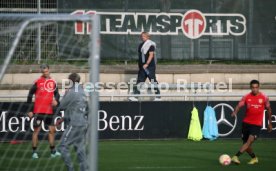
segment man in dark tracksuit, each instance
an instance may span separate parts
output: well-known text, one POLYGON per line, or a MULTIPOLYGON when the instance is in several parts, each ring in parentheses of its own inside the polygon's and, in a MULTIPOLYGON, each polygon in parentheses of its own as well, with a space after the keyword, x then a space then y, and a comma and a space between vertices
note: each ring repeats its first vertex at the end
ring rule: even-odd
POLYGON ((63 121, 65 121, 66 129, 62 135, 61 142, 58 149, 61 153, 66 166, 68 171, 73 171, 74 169, 70 154, 70 145, 73 145, 77 153, 79 163, 80 171, 86 171, 87 167, 85 147, 85 139, 88 125, 87 120, 87 105, 86 96, 83 87, 79 84, 80 80, 80 76, 75 73, 69 75, 69 80, 73 81, 73 86, 68 90, 60 102, 60 104, 56 114, 63 109, 65 110, 64 116, 65 117, 58 121, 57 126, 63 121))
MULTIPOLYGON (((159 95, 160 93, 160 91, 158 87, 158 82, 156 79, 156 73, 155 75, 156 67, 156 62, 155 55, 156 45, 153 41, 149 39, 150 37, 148 33, 146 32, 142 32, 141 35, 142 44, 141 42, 138 48, 138 53, 139 59, 138 64, 139 68, 137 82, 137 86, 140 84, 138 83, 144 83, 146 80, 148 78, 150 82, 154 84, 155 87, 154 88, 155 94, 159 95)), ((140 94, 139 88, 141 87, 137 87, 134 90, 134 94, 140 94)), ((138 99, 134 97, 130 97, 129 100, 132 101, 138 101, 138 99)), ((155 98, 155 101, 158 101, 162 99, 159 96, 155 98)))

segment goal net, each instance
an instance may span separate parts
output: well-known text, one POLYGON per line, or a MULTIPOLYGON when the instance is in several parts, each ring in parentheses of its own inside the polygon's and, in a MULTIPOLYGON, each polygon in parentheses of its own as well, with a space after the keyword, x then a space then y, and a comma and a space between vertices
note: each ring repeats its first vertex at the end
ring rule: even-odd
MULTIPOLYGON (((42 73, 41 66, 49 65, 50 78, 54 80, 58 88, 61 99, 66 92, 69 84, 68 77, 69 73, 78 73, 81 78, 80 83, 90 82, 93 86, 98 81, 99 77, 100 44, 99 27, 99 17, 96 15, 90 15, 74 16, 67 14, 43 14, 39 15, 29 14, 0 14, 0 102, 0 171, 12 171, 65 170, 67 169, 61 157, 55 157, 51 156, 51 149, 49 148, 48 135, 49 130, 46 123, 42 122, 40 131, 38 135, 38 143, 36 151, 39 157, 38 159, 33 159, 32 139, 34 127, 34 120, 27 117, 30 110, 29 104, 26 105, 28 93, 35 81, 41 77, 42 73), (81 23, 87 27, 86 31, 89 32, 86 36, 75 34, 75 29, 76 23, 81 23)), ((97 143, 98 139, 97 126, 98 92, 86 88, 88 107, 88 128, 86 141, 86 147, 87 159, 90 171, 97 171, 97 143)), ((63 123, 56 127, 55 140, 55 146, 57 150, 62 136, 67 125, 63 123)), ((77 171, 78 165, 76 153, 72 153, 72 160, 77 171)), ((55 122, 66 114, 63 110, 54 120, 55 122)), ((48 85, 43 85, 44 90, 48 90, 48 85)), ((35 97, 35 93, 31 103, 33 104, 35 97)))

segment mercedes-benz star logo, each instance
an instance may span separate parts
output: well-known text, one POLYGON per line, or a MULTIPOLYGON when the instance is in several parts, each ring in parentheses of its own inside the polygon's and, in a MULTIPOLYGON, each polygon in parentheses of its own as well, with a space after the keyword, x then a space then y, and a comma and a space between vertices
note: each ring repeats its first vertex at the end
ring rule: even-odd
POLYGON ((231 134, 234 130, 236 126, 237 122, 237 118, 235 115, 235 118, 230 120, 230 119, 228 120, 227 118, 230 118, 231 113, 224 114, 227 109, 224 108, 228 108, 228 112, 229 112, 229 109, 232 113, 234 111, 233 107, 228 104, 224 103, 221 103, 217 104, 217 105, 213 107, 216 112, 216 109, 219 110, 220 107, 220 111, 219 111, 215 113, 220 113, 217 115, 221 117, 216 118, 219 120, 217 122, 218 126, 221 125, 227 125, 225 126, 230 127, 230 130, 225 133, 221 133, 219 130, 219 136, 221 137, 225 137, 231 134))

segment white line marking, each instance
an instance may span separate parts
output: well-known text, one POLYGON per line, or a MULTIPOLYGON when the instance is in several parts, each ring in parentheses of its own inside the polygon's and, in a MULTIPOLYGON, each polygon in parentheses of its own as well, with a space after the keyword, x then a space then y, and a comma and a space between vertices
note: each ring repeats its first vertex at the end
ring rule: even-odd
POLYGON ((143 169, 191 169, 196 167, 188 166, 178 166, 174 167, 166 166, 139 166, 137 167, 132 167, 129 169, 138 169, 136 170, 143 169))

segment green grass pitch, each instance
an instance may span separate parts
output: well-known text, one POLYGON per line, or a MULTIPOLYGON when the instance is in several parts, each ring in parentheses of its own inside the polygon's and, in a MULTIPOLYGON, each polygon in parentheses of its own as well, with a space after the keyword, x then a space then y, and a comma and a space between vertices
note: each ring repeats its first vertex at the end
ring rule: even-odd
MULTIPOLYGON (((208 170, 217 171, 221 170, 228 171, 236 170, 249 171, 265 171, 276 170, 276 140, 271 139, 269 140, 261 139, 255 142, 254 147, 255 152, 259 159, 259 164, 252 166, 247 165, 247 163, 250 158, 247 154, 243 154, 240 159, 243 164, 239 165, 221 166, 218 161, 219 156, 224 153, 232 155, 238 150, 241 144, 241 140, 227 140, 205 141, 196 142, 185 140, 170 140, 126 141, 101 141, 99 144, 99 170, 102 171, 171 171, 199 171, 208 170)), ((41 159, 33 160, 31 158, 31 143, 25 143, 13 145, 6 143, 0 143, 0 171, 61 171, 66 170, 62 160, 60 158, 54 159, 49 159, 49 151, 47 142, 40 143, 38 151, 41 159)), ((76 162, 76 155, 74 155, 72 159, 76 162)))

